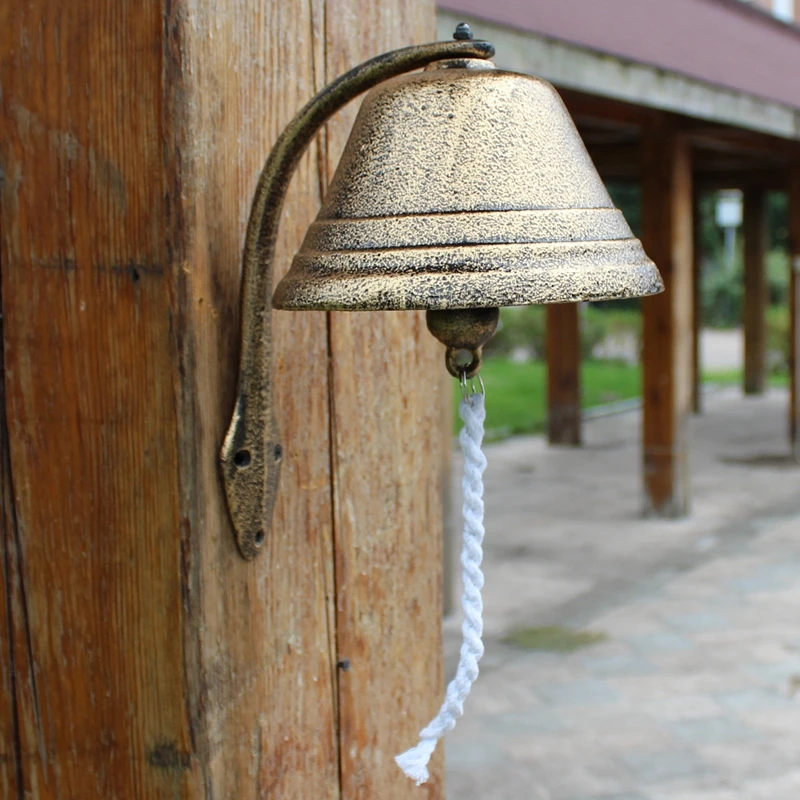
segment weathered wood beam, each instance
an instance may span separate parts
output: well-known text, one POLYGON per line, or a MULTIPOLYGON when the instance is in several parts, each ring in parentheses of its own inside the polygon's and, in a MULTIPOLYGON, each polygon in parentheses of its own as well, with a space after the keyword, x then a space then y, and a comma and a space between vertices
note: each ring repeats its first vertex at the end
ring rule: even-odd
POLYGON ((576 446, 581 444, 581 390, 580 369, 581 365, 579 307, 576 303, 546 305, 546 341, 548 377, 548 440, 551 445, 565 445, 576 446))
POLYGON ((745 155, 772 163, 787 163, 796 147, 796 143, 783 138, 748 130, 724 126, 709 126, 705 124, 698 124, 697 120, 682 118, 682 127, 694 146, 713 151, 745 155))
MULTIPOLYGON (((706 164, 695 169, 693 173, 695 184, 698 188, 707 191, 736 188, 746 189, 751 187, 768 191, 786 191, 788 184, 788 169, 784 167, 766 167, 754 165, 750 161, 747 165, 735 166, 716 164, 706 164)), ((703 159, 703 154, 699 153, 696 158, 703 159)))
POLYGON ((646 514, 668 517, 680 516, 688 511, 690 494, 687 433, 688 418, 691 406, 693 314, 692 197, 691 157, 689 143, 674 124, 668 122, 647 132, 643 139, 642 240, 646 251, 660 269, 665 281, 666 292, 643 300, 643 437, 644 505, 646 514))
POLYGON ((662 111, 644 106, 564 88, 558 88, 559 93, 573 118, 580 122, 594 122, 606 125, 612 124, 619 127, 636 130, 659 125, 668 115, 662 111))
POLYGON ((639 180, 641 173, 641 145, 639 141, 617 144, 597 144, 590 140, 586 142, 588 151, 593 162, 604 181, 628 181, 639 180))
POLYGON ((766 310, 768 298, 765 257, 767 229, 765 194, 760 188, 749 188, 744 191, 743 214, 744 261, 743 330, 744 336, 744 364, 743 387, 745 394, 762 394, 765 388, 766 376, 766 310))

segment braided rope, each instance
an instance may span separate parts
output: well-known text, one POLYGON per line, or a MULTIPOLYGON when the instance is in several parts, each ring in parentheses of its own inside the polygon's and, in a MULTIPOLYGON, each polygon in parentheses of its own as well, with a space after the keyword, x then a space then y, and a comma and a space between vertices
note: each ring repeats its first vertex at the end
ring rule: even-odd
POLYGON ((481 393, 466 395, 460 403, 459 412, 464 424, 460 432, 459 439, 464 458, 464 473, 462 482, 464 527, 461 559, 464 589, 462 597, 464 616, 459 664, 454 678, 447 687, 445 699, 437 715, 420 733, 420 741, 415 747, 396 757, 396 762, 408 777, 416 781, 418 787, 430 778, 427 765, 439 739, 455 727, 456 721, 463 713, 463 705, 479 672, 478 663, 484 651, 482 640, 483 627, 481 590, 485 582, 481 567, 484 532, 483 517, 484 512, 482 476, 486 466, 486 459, 481 447, 484 432, 485 410, 485 396, 481 393))

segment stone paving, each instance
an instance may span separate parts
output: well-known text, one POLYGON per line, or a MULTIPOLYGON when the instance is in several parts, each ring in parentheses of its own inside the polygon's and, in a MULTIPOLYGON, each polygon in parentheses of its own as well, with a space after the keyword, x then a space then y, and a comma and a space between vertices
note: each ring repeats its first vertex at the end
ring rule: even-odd
MULTIPOLYGON (((800 797, 800 467, 786 457, 786 393, 775 391, 757 400, 726 391, 707 399, 707 414, 691 422, 694 510, 686 520, 642 520, 637 413, 588 422, 585 448, 549 450, 539 438, 519 438, 488 447, 486 571, 486 654, 464 717, 446 740, 447 796, 452 800, 796 800, 800 797), (567 654, 529 651, 503 641, 512 631, 545 624, 605 634, 606 640, 567 654)), ((445 621, 445 648, 448 676, 457 662, 460 618, 445 621)))

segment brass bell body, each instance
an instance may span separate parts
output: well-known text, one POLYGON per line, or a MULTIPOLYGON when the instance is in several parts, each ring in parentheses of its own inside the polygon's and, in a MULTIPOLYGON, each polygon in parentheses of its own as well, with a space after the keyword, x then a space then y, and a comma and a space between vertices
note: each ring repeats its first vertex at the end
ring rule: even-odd
POLYGON ((438 62, 420 73, 396 77, 371 90, 364 100, 325 201, 290 269, 275 291, 273 306, 282 309, 386 310, 413 309, 443 310, 606 299, 650 295, 664 289, 658 272, 612 202, 559 95, 549 83, 530 76, 498 70, 485 60, 462 59, 438 62))

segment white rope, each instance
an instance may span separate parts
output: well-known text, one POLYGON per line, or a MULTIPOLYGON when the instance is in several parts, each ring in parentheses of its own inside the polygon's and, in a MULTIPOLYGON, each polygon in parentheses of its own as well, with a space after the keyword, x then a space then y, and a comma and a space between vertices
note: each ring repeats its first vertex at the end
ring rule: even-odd
POLYGON ((479 672, 478 663, 484 651, 482 640, 483 623, 481 590, 484 584, 484 577, 480 567, 483 555, 482 544, 484 536, 483 473, 486 466, 486 459, 481 449, 484 430, 485 410, 484 393, 466 395, 460 403, 459 412, 464 424, 458 437, 464 456, 464 475, 462 480, 464 529, 461 561, 463 569, 463 585, 462 606, 464 613, 460 659, 455 677, 447 687, 445 699, 437 715, 420 733, 420 741, 415 747, 396 757, 396 762, 408 777, 416 781, 418 787, 429 779, 427 765, 439 739, 455 727, 456 721, 463 713, 463 705, 479 672))

